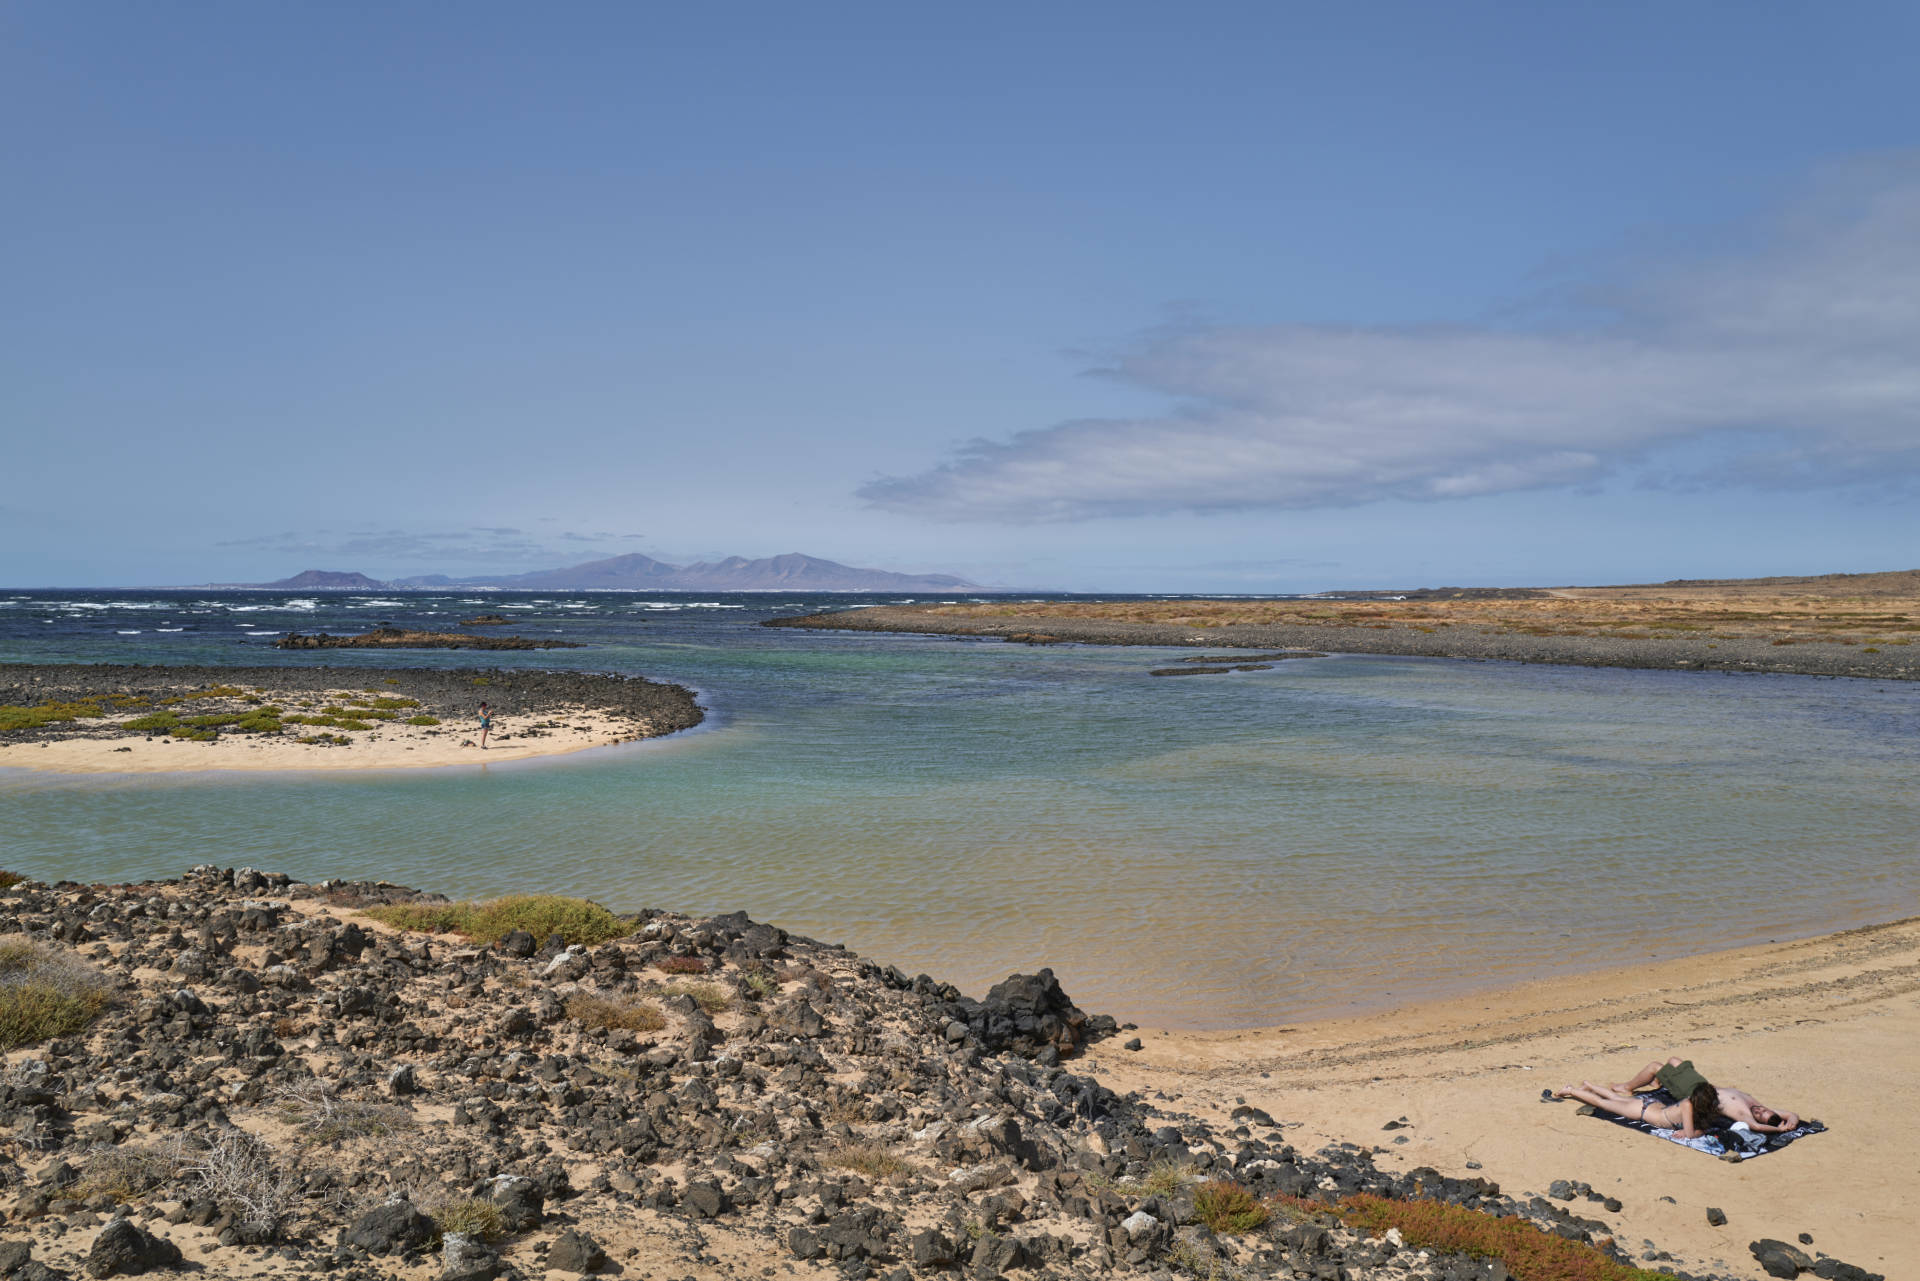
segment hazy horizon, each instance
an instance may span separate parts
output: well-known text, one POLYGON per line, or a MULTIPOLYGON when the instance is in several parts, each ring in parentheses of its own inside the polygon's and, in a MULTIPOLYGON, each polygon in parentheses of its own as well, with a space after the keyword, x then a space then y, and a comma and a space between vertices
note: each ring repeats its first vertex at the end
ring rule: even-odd
POLYGON ((379 578, 528 572, 637 551, 672 564, 789 553, 1025 591, 1279 593, 1366 587, 1611 583, 1871 571, 1920 563, 1920 119, 1909 68, 1920 12, 1887 2, 1814 10, 1632 4, 1588 12, 1392 3, 1349 12, 1229 3, 1194 12, 1127 4, 960 15, 860 3, 817 12, 760 4, 719 12, 587 4, 554 14, 483 2, 460 10, 215 6, 187 11, 31 2, 10 7, 0 54, 1 147, 17 198, 0 210, 0 254, 12 304, 0 318, 0 400, 10 484, 0 494, 0 583, 79 587, 269 581, 326 565, 379 578))

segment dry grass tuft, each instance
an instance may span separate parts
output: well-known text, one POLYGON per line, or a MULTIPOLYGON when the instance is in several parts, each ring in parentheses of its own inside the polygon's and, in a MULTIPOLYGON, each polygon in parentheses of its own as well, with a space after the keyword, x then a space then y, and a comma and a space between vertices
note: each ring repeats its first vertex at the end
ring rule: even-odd
POLYGON ((627 999, 579 994, 566 1003, 566 1014, 591 1029, 618 1029, 636 1032, 654 1032, 665 1028, 666 1021, 661 1011, 650 1003, 627 999))
POLYGON ((303 1174, 293 1163, 282 1161, 272 1145, 240 1129, 229 1129, 216 1138, 204 1151, 184 1158, 179 1171, 196 1179, 204 1193, 212 1196, 221 1207, 246 1222, 262 1224, 275 1231, 298 1209, 303 1195, 303 1174))
POLYGON ((85 1030, 104 1009, 109 999, 107 978, 77 957, 17 935, 0 941, 0 1052, 85 1030))
POLYGON ((441 1236, 460 1234, 489 1243, 497 1242, 505 1235, 506 1227, 504 1217, 499 1207, 485 1198, 469 1196, 446 1201, 430 1207, 427 1211, 441 1236))
POLYGON ((695 975, 708 973, 707 963, 698 957, 688 956, 665 956, 658 959, 655 963, 656 968, 665 973, 677 975, 695 975))
POLYGON ((917 1166, 883 1145, 872 1143, 858 1143, 842 1146, 823 1158, 830 1167, 851 1170, 875 1181, 882 1182, 901 1181, 919 1172, 917 1166))
POLYGON ((184 1147, 177 1140, 172 1143, 149 1147, 138 1146, 104 1147, 89 1154, 84 1161, 79 1181, 72 1187, 68 1195, 81 1200, 104 1194, 121 1203, 130 1203, 175 1180, 189 1163, 184 1147))

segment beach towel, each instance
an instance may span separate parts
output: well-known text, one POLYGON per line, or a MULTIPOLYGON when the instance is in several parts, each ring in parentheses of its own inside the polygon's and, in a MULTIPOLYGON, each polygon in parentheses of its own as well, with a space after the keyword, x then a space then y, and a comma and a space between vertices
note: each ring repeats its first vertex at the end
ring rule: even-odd
MULTIPOLYGON (((1597 1118, 1644 1133, 1653 1135, 1711 1156, 1744 1161, 1776 1151, 1800 1138, 1825 1131, 1826 1127, 1818 1121, 1807 1120, 1794 1130, 1773 1134, 1753 1132, 1745 1123, 1736 1123, 1729 1129, 1719 1129, 1695 1138, 1681 1138, 1676 1130, 1659 1128, 1645 1122, 1622 1117, 1597 1109, 1592 1114, 1597 1118)), ((1665 1090, 1657 1089, 1645 1094, 1655 1105, 1671 1105, 1679 1101, 1665 1090)))

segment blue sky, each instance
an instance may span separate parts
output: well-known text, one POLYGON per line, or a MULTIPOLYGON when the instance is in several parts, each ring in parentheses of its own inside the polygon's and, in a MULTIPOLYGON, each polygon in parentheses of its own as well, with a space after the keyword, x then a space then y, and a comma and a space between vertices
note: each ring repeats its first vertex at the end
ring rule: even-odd
POLYGON ((636 550, 674 561, 795 551, 1012 587, 1253 592, 1450 583, 1571 583, 1920 566, 1920 115, 1910 81, 1920 10, 1896 4, 1429 5, 79 5, 26 2, 0 8, 0 437, 0 584, 133 585, 276 577, 312 566, 394 575, 518 571, 636 550))

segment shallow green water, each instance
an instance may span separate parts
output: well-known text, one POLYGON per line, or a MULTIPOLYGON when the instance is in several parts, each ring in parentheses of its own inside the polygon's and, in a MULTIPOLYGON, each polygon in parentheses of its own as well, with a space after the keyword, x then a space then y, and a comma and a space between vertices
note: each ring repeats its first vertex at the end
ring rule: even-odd
MULTIPOLYGON (((1051 964, 1083 1006, 1151 1023, 1214 1027, 1279 1023, 1501 983, 1891 919, 1920 909, 1920 688, 1875 682, 1339 657, 1220 677, 1148 678, 1168 652, 771 631, 746 624, 791 602, 760 601, 748 612, 628 619, 602 598, 596 621, 564 616, 597 647, 507 660, 643 672, 696 685, 715 712, 708 727, 674 739, 541 762, 387 774, 66 778, 0 770, 7 848, 0 864, 54 879, 171 876, 203 860, 320 876, 379 877, 468 896, 534 889, 591 895, 617 908, 738 909, 978 991, 1011 971, 1051 964)), ((13 636, 4 657, 115 656, 103 624, 96 638, 13 636)), ((207 643, 165 651, 173 661, 260 661, 207 643)))

